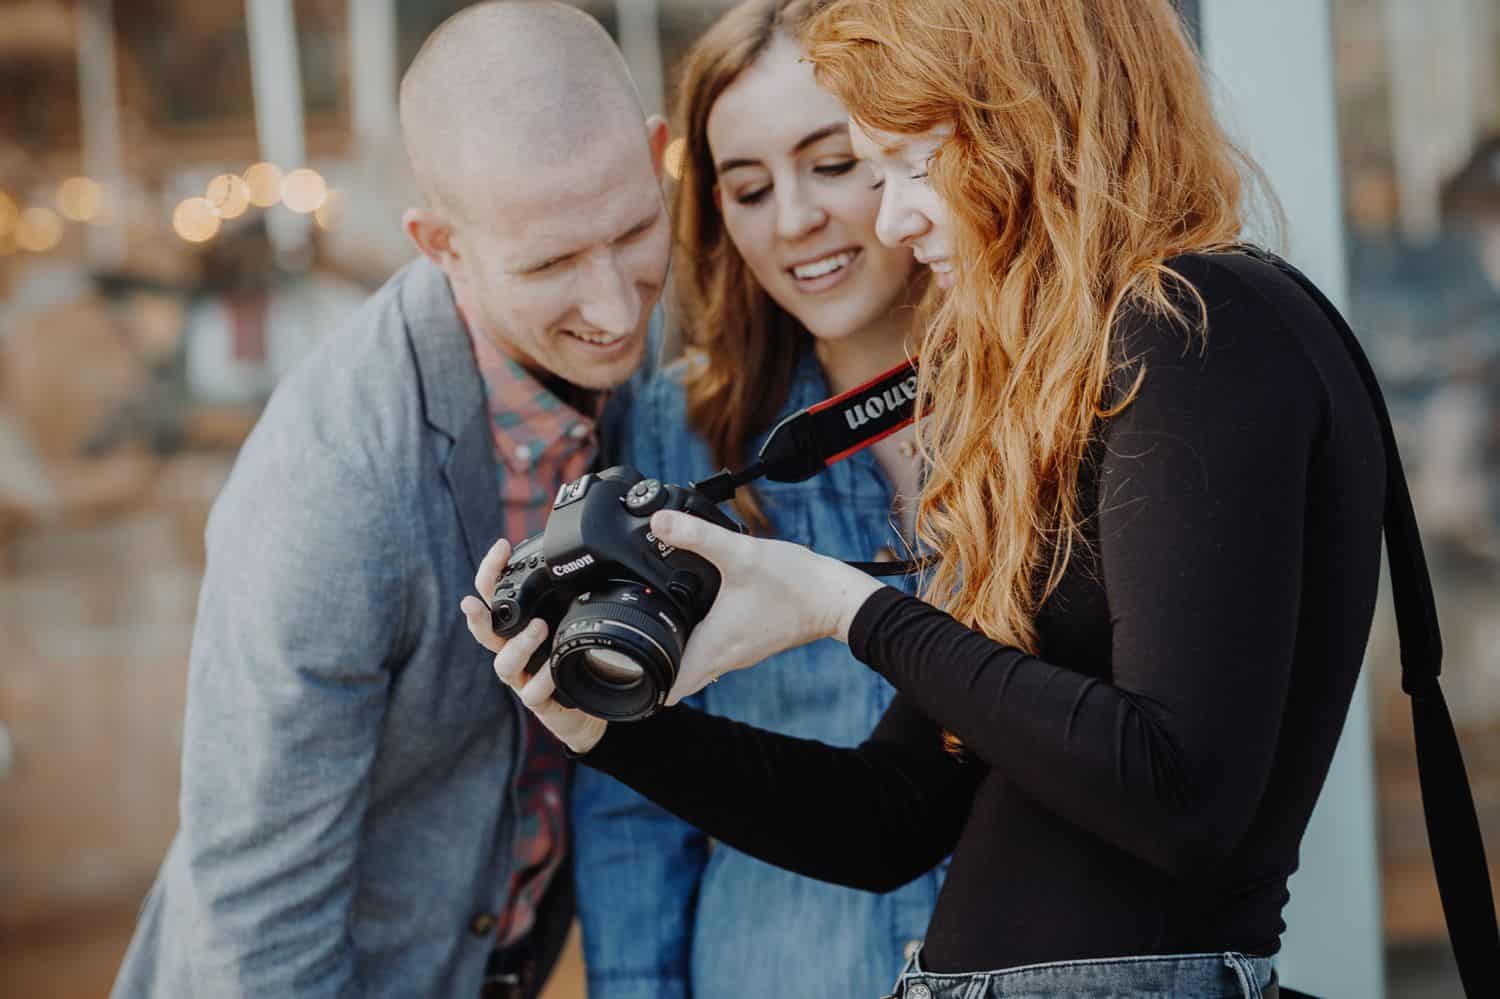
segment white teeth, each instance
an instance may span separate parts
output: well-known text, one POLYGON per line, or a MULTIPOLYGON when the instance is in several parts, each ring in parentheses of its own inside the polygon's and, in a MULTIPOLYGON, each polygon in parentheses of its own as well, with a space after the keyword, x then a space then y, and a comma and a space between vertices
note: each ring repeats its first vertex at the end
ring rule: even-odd
POLYGON ((605 346, 610 346, 623 340, 629 334, 619 334, 611 335, 607 334, 585 333, 578 331, 568 331, 571 335, 592 345, 605 346))
POLYGON ((797 266, 792 269, 795 277, 801 280, 808 280, 823 276, 843 268, 854 259, 855 253, 851 251, 845 251, 811 263, 797 266))

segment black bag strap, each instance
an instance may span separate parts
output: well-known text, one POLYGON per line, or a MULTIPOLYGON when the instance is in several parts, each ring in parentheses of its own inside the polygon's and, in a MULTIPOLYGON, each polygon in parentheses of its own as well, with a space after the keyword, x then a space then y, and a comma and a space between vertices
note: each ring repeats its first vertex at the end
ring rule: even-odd
POLYGON ((1455 958, 1466 994, 1471 997, 1500 997, 1500 933, 1479 823, 1456 732, 1439 684, 1442 650, 1437 610, 1414 510, 1386 403, 1373 370, 1352 329, 1324 294, 1294 266, 1259 247, 1244 247, 1246 254, 1272 264, 1295 281, 1318 305, 1338 331, 1368 391, 1381 428, 1386 460, 1385 540, 1400 648, 1402 688, 1411 698, 1421 795, 1438 887, 1455 958))

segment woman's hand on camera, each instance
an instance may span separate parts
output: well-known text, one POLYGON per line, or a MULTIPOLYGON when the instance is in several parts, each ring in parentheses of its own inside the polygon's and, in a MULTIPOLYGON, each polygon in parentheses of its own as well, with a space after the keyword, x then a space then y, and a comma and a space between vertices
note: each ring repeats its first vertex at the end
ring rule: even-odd
MULTIPOLYGON (((539 619, 531 621, 526 628, 508 640, 495 634, 488 601, 469 595, 460 603, 471 634, 483 646, 495 654, 493 666, 498 678, 514 690, 522 702, 552 733, 575 753, 587 753, 603 736, 608 722, 562 705, 554 699, 555 688, 550 661, 530 677, 524 671, 533 654, 548 638, 547 624, 539 619)), ((492 594, 511 552, 510 544, 502 538, 487 552, 475 576, 475 588, 481 594, 492 594)))
POLYGON ((791 542, 758 539, 728 531, 697 517, 663 510, 652 516, 652 531, 665 542, 703 556, 717 567, 723 580, 711 611, 692 632, 683 657, 680 674, 666 702, 671 706, 726 673, 749 667, 778 652, 831 636, 846 641, 849 625, 862 603, 883 584, 861 571, 791 542))

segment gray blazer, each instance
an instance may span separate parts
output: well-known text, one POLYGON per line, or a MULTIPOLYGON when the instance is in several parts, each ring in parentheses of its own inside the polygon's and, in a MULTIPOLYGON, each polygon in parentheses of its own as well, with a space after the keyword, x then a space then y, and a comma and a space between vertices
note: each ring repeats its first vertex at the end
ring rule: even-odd
MULTIPOLYGON (((480 376, 442 271, 421 258, 403 269, 280 385, 241 453, 207 524, 207 558, 189 669, 178 832, 150 894, 112 994, 117 997, 476 996, 511 872, 515 785, 522 743, 519 706, 466 630, 458 604, 499 528, 496 474, 480 376)), ((570 915, 563 902, 541 930, 549 963, 570 915)))

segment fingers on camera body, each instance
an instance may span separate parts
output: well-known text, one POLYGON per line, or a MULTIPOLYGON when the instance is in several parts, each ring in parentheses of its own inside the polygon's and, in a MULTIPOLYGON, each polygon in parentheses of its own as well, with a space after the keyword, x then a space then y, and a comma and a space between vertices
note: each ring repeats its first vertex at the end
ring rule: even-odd
POLYGON ((494 669, 499 679, 518 690, 528 681, 523 670, 549 634, 546 622, 535 618, 524 629, 509 640, 502 640, 494 661, 494 669))
POLYGON ((481 561, 475 575, 475 589, 487 602, 493 593, 497 582, 507 563, 512 550, 508 541, 503 538, 497 540, 481 561))
POLYGON ((468 628, 473 638, 482 646, 491 652, 499 653, 507 643, 494 632, 490 609, 484 601, 474 596, 467 596, 461 602, 461 609, 464 614, 468 628))

